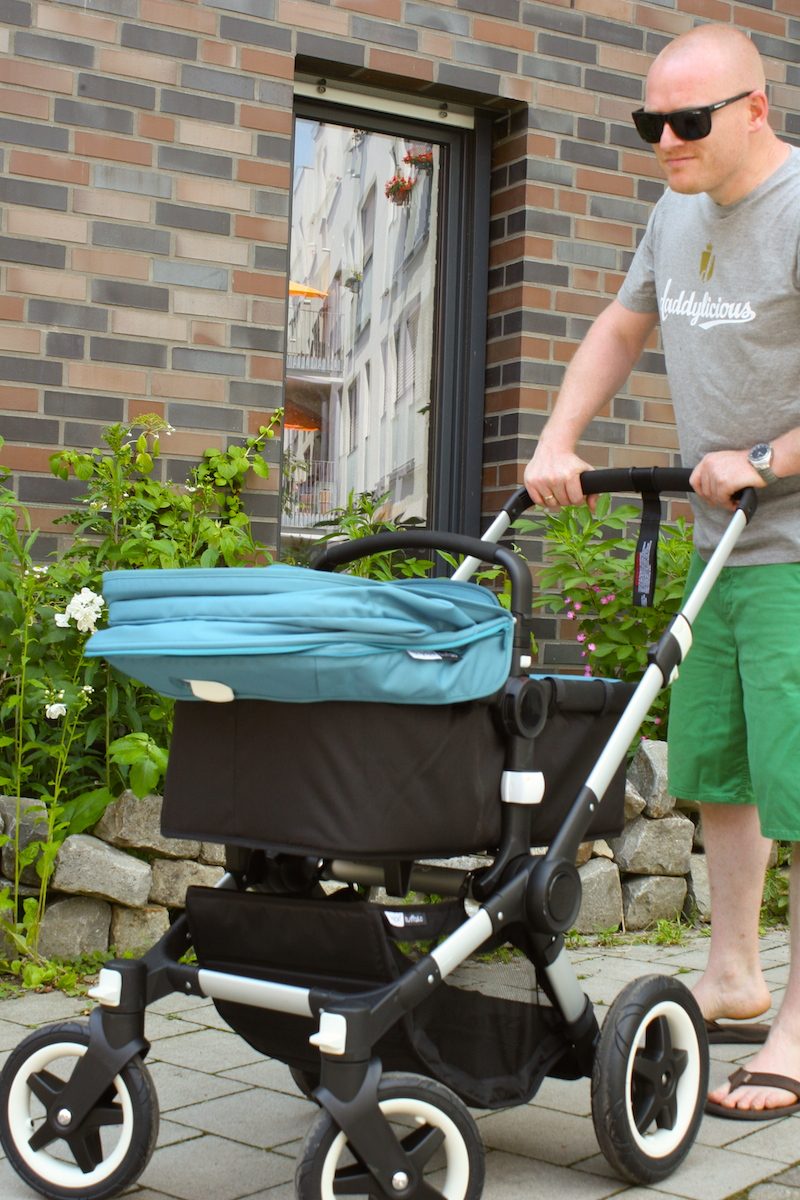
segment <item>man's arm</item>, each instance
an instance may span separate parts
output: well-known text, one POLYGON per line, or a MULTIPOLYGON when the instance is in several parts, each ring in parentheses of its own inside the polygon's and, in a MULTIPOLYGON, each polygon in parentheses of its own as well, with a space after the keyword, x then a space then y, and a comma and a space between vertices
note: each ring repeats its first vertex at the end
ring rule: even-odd
POLYGON ((584 430, 591 420, 618 391, 639 359, 647 339, 657 322, 657 313, 635 313, 614 299, 594 322, 567 369, 554 410, 541 435, 537 448, 524 473, 525 485, 533 501, 552 508, 559 505, 580 503, 584 499, 578 475, 591 467, 576 455, 575 448, 584 430))

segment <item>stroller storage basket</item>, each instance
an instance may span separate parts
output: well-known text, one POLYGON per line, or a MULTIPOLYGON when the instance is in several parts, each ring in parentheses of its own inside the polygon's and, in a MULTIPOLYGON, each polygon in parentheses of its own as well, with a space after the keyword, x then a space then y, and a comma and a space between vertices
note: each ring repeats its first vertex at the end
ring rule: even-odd
MULTIPOLYGON (((412 943, 434 941, 454 928, 466 915, 459 900, 432 905, 383 906, 345 897, 315 900, 191 887, 187 895, 187 913, 199 963, 203 968, 230 971, 249 977, 346 993, 361 992, 395 980, 412 964, 412 943)), ((445 982, 397 1023, 374 1047, 385 1071, 410 1070, 434 1076, 458 1094, 465 1103, 481 1108, 497 1108, 528 1101, 543 1078, 565 1055, 563 1028, 556 1009, 538 1002, 534 969, 522 954, 510 956, 511 962, 467 963, 465 985, 445 982)), ((307 1040, 319 1027, 315 1019, 260 1009, 229 1001, 215 1002, 225 1021, 258 1051, 316 1078, 320 1067, 319 1053, 307 1040)))
MULTIPOLYGON (((168 836, 269 848, 293 853, 373 859, 453 856, 497 849, 501 830, 500 782, 507 748, 495 706, 483 701, 427 707, 324 702, 298 710, 297 706, 266 701, 236 701, 229 704, 176 703, 161 825, 168 836)), ((532 845, 544 846, 555 836, 589 769, 603 747, 632 689, 617 681, 572 680, 589 699, 597 687, 604 687, 610 699, 604 712, 582 711, 573 699, 567 712, 555 701, 542 731, 529 743, 531 768, 545 773, 545 798, 532 812, 532 845)), ((624 770, 621 766, 587 828, 586 838, 617 835, 624 824, 624 770)))

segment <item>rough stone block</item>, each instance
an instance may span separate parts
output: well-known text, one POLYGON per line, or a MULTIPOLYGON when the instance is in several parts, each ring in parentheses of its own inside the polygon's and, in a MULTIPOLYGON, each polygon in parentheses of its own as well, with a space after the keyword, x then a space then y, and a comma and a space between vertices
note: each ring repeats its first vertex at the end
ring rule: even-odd
POLYGON ((70 959, 108 949, 111 918, 111 906, 105 901, 83 896, 77 896, 56 901, 48 906, 41 922, 38 949, 44 957, 70 959))
POLYGON ((169 916, 166 908, 151 906, 135 909, 115 905, 112 909, 109 942, 118 954, 127 953, 143 953, 150 949, 169 928, 169 916))
POLYGON ((68 893, 87 894, 133 907, 142 907, 147 903, 152 880, 152 871, 148 864, 109 845, 97 838, 86 834, 74 834, 65 840, 58 854, 52 884, 53 890, 68 893))
MULTIPOLYGON (((47 834, 47 824, 40 801, 23 797, 20 802, 19 845, 21 851, 33 841, 46 838, 47 834)), ((0 796, 0 819, 2 819, 2 830, 10 840, 3 846, 0 861, 2 870, 6 877, 13 880, 15 873, 15 849, 17 821, 17 803, 14 797, 0 796)), ((20 878, 23 883, 37 887, 40 880, 33 863, 22 870, 20 878)))
MULTIPOLYGON (((225 867, 226 859, 226 849, 223 844, 209 843, 203 842, 200 848, 199 859, 201 863, 208 865, 220 867, 225 867)), ((194 857, 187 854, 185 857, 194 857)))
POLYGON ((629 778, 626 781, 624 801, 624 816, 626 823, 638 816, 645 810, 645 801, 636 787, 629 778))
POLYGON ((161 833, 162 797, 155 795, 148 795, 140 799, 131 790, 127 790, 107 808, 94 830, 96 836, 116 847, 123 849, 137 849, 152 852, 166 858, 196 858, 200 851, 200 841, 166 838, 161 833))
POLYGON ((688 880, 688 899, 700 920, 707 921, 711 920, 711 905, 707 863, 704 853, 692 853, 688 880))
POLYGON ((151 903, 171 907, 183 907, 185 903, 186 891, 189 886, 214 886, 224 873, 223 869, 194 862, 181 861, 158 860, 153 863, 150 896, 151 903))
POLYGON ((658 818, 665 816, 675 809, 675 800, 669 793, 667 785, 667 743, 645 739, 640 743, 629 770, 629 779, 645 800, 645 811, 648 816, 658 818))
POLYGON ((623 904, 619 870, 615 864, 604 858, 594 858, 579 869, 582 888, 582 900, 575 926, 580 933, 595 933, 605 930, 618 928, 623 919, 623 904))
POLYGON ((619 837, 610 839, 610 845, 621 871, 642 875, 664 875, 683 876, 688 872, 694 831, 692 821, 676 814, 657 820, 651 820, 641 815, 627 825, 619 837))
POLYGON ((625 879, 622 884, 622 894, 625 928, 629 930, 644 929, 652 925, 659 920, 676 920, 682 912, 687 892, 686 879, 670 876, 651 876, 625 879))

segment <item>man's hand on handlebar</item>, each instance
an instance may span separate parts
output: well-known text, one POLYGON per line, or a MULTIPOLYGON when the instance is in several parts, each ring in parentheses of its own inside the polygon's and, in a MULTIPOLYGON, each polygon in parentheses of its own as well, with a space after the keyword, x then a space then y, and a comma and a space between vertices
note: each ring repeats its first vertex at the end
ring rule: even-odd
POLYGON ((695 493, 708 503, 716 507, 722 507, 732 511, 736 506, 733 496, 746 487, 758 489, 766 486, 765 482, 747 459, 747 451, 720 451, 707 454, 693 470, 690 481, 695 493))
POLYGON ((550 449, 545 442, 540 442, 524 473, 524 484, 533 502, 553 511, 565 505, 575 505, 586 501, 593 512, 596 504, 596 497, 584 497, 580 479, 581 473, 592 469, 591 465, 572 452, 563 452, 550 449))

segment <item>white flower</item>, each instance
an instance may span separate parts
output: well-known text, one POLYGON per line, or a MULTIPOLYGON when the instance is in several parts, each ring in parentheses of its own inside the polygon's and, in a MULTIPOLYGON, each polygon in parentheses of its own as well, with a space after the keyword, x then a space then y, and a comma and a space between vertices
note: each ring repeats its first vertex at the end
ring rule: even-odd
POLYGON ((56 614, 54 618, 56 623, 60 627, 68 627, 70 619, 74 619, 77 629, 81 632, 95 632, 96 622, 105 603, 103 597, 85 586, 80 592, 74 595, 67 606, 64 614, 56 614))
POLYGON ((57 719, 66 715, 67 709, 65 704, 61 703, 50 703, 45 708, 45 716, 49 719, 57 719))

